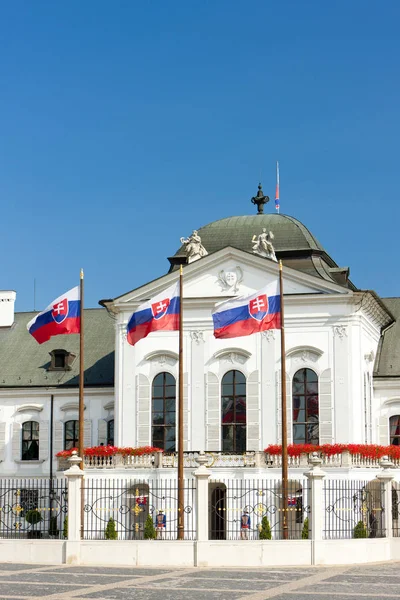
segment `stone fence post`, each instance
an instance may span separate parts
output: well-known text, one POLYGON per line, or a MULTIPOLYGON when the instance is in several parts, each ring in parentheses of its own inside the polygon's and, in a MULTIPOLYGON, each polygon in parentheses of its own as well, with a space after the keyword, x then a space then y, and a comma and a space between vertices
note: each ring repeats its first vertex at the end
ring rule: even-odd
POLYGON ((383 496, 383 527, 386 533, 386 537, 389 538, 393 537, 392 500, 392 480, 394 479, 394 475, 391 469, 394 465, 389 459, 388 456, 383 456, 379 463, 382 470, 375 478, 382 483, 384 487, 383 496))
POLYGON ((192 473, 196 478, 196 515, 197 537, 198 542, 208 541, 209 535, 209 513, 208 490, 208 483, 211 473, 210 469, 205 466, 209 459, 204 452, 200 452, 199 456, 196 459, 200 466, 192 473))
POLYGON ((310 500, 311 514, 309 518, 311 533, 311 560, 313 565, 319 564, 319 544, 323 539, 324 509, 322 500, 323 498, 323 480, 325 476, 325 472, 319 467, 322 463, 322 459, 318 457, 318 453, 314 452, 309 459, 311 469, 303 474, 308 478, 310 485, 310 500))
POLYGON ((66 543, 66 564, 79 564, 80 560, 81 526, 82 502, 82 482, 84 475, 84 471, 78 466, 82 459, 78 456, 76 451, 72 451, 72 456, 68 459, 71 466, 64 473, 68 480, 68 539, 66 543))

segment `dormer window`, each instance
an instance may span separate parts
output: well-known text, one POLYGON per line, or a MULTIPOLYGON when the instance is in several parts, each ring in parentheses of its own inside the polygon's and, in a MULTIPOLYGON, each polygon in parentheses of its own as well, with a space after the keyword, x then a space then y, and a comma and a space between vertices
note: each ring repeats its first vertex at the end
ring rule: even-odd
POLYGON ((67 371, 71 370, 74 361, 77 355, 62 349, 55 349, 49 353, 51 358, 51 362, 49 368, 48 366, 48 371, 67 371))

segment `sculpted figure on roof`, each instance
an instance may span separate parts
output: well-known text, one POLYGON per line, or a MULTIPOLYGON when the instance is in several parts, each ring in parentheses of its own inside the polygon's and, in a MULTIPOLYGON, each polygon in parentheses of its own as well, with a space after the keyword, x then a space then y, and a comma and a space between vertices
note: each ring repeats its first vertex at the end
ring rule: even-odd
POLYGON ((269 258, 277 262, 277 260, 272 242, 274 236, 272 232, 267 232, 265 228, 263 228, 262 233, 257 236, 253 235, 252 241, 253 245, 253 252, 267 258, 269 258))
POLYGON ((185 251, 187 255, 189 263, 199 259, 207 255, 208 253, 204 247, 201 242, 201 238, 199 235, 197 230, 194 230, 192 234, 187 238, 181 237, 180 240, 181 244, 186 244, 185 251))

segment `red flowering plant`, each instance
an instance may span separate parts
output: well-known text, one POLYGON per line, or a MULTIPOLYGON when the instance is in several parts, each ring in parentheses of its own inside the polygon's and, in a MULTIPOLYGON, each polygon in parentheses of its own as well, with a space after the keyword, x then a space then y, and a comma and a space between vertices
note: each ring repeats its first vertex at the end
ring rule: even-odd
MULTIPOLYGON (((376 459, 385 456, 395 459, 400 459, 400 446, 383 446, 371 444, 325 444, 321 445, 303 444, 289 444, 287 448, 289 456, 300 456, 300 454, 309 454, 315 452, 323 455, 330 456, 342 453, 347 450, 351 455, 359 455, 365 458, 376 459)), ((267 454, 272 455, 282 455, 282 445, 270 445, 263 451, 267 454)))
MULTIPOLYGON (((152 454, 156 452, 163 452, 163 450, 157 447, 147 446, 135 448, 125 447, 121 448, 109 445, 107 446, 96 446, 88 448, 84 448, 84 456, 99 457, 104 457, 117 455, 128 456, 128 455, 137 456, 152 454)), ((62 458, 67 458, 71 456, 73 451, 78 451, 77 447, 62 451, 57 453, 56 456, 62 458)))

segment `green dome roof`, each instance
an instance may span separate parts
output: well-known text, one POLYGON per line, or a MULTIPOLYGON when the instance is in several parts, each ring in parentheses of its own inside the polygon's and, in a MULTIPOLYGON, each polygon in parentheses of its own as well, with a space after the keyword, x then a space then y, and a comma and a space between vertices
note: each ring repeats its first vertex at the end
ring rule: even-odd
MULTIPOLYGON (((263 228, 272 232, 274 236, 273 245, 276 252, 306 250, 316 250, 324 253, 324 248, 301 222, 290 216, 275 214, 255 214, 257 215, 228 217, 211 223, 202 227, 198 230, 203 245, 209 254, 213 253, 227 246, 231 246, 244 251, 252 252, 252 237, 261 233, 263 228)), ((176 254, 182 254, 181 248, 176 254)))

